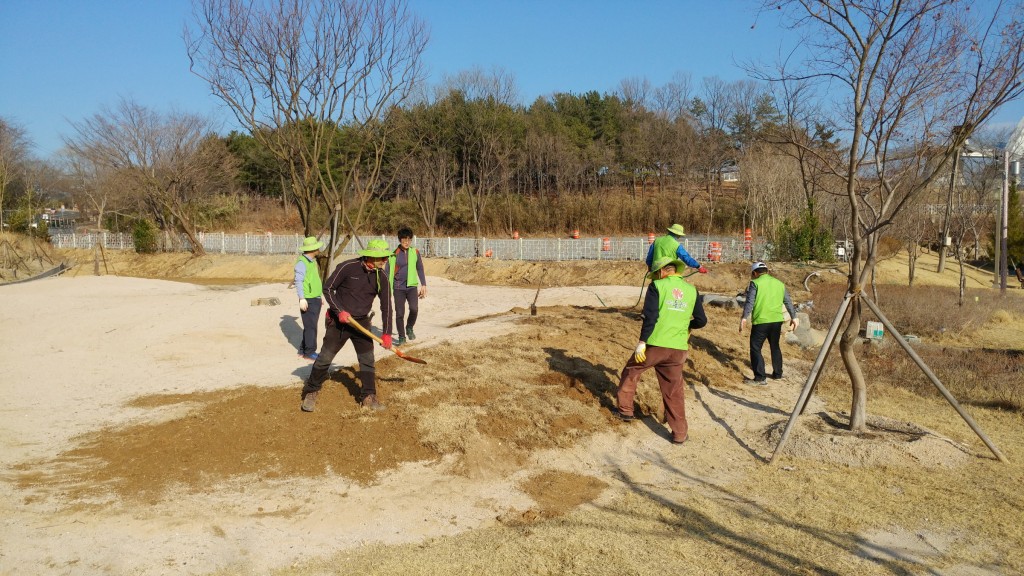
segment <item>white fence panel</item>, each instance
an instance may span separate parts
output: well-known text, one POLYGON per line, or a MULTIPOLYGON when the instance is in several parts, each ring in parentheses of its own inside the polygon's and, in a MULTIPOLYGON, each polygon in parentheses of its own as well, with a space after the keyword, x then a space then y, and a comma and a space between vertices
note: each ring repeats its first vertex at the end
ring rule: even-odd
MULTIPOLYGON (((646 237, 499 239, 486 238, 416 237, 412 242, 426 258, 467 258, 480 257, 504 260, 546 261, 591 260, 644 260, 650 245, 646 237)), ((248 234, 228 234, 221 232, 199 233, 198 239, 207 253, 262 255, 277 254, 297 254, 303 239, 301 235, 248 234)), ((686 237, 683 245, 693 258, 701 262, 711 261, 711 242, 719 242, 722 262, 769 260, 771 253, 769 244, 754 242, 747 250, 741 237, 686 237)), ((51 243, 55 248, 70 249, 91 249, 99 245, 111 250, 135 250, 134 242, 131 233, 69 233, 51 234, 51 243)), ((393 249, 398 245, 397 238, 386 236, 362 236, 351 240, 339 254, 344 257, 354 256, 372 239, 385 239, 393 249)), ((175 251, 170 234, 165 233, 158 236, 161 251, 175 251)), ((178 239, 179 250, 191 251, 191 242, 182 234, 178 239)))

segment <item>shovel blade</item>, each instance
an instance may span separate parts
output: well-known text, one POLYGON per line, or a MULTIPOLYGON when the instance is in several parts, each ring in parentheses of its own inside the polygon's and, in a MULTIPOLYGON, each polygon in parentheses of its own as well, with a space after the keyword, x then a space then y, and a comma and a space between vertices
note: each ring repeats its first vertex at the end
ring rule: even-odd
POLYGON ((425 360, 413 357, 406 354, 397 348, 392 347, 392 351, 400 358, 404 360, 420 364, 427 364, 425 360))

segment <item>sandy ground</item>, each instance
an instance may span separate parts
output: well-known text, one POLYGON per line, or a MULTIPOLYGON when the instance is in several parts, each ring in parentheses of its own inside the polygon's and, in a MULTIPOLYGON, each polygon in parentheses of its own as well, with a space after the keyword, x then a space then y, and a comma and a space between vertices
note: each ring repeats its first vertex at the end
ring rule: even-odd
MULTIPOLYGON (((310 366, 296 359, 295 346, 301 333, 293 293, 284 283, 249 286, 208 287, 178 282, 111 276, 55 278, 5 287, 0 307, 0 364, 4 365, 0 423, 0 463, 8 471, 18 463, 48 458, 72 447, 78 437, 95 430, 172 417, 178 414, 127 407, 133 399, 155 394, 192 394, 246 385, 300 388, 310 366), (280 298, 281 306, 251 306, 259 298, 280 298)), ((8 486, 12 476, 6 473, 0 516, 0 574, 148 574, 203 573, 225 566, 243 566, 256 573, 303 558, 311 547, 323 554, 368 542, 399 542, 455 532, 493 522, 496 515, 508 508, 528 508, 529 500, 520 491, 510 491, 507 477, 482 482, 455 478, 430 466, 411 464, 399 470, 381 486, 365 488, 347 479, 291 480, 248 493, 208 494, 202 498, 164 499, 145 509, 112 514, 88 512, 61 514, 68 501, 38 501, 8 486), (428 502, 423 501, 425 487, 436 484, 442 490, 428 502), (369 507, 375 511, 375 521, 360 512, 369 507), (293 507, 302 514, 282 514, 293 507), (232 537, 214 537, 220 530, 232 537), (457 495, 473 493, 468 501, 457 495)), ((469 286, 431 277, 429 298, 423 299, 417 332, 420 342, 465 344, 505 332, 502 321, 448 328, 460 321, 508 311, 511 306, 529 307, 536 290, 469 286)), ((637 289, 628 287, 546 289, 538 305, 597 303, 594 291, 611 304, 635 300, 637 289)), ((356 361, 351 347, 344 348, 334 363, 349 366, 356 361)))
MULTIPOLYGON (((287 573, 651 573, 666 565, 642 550, 650 526, 624 520, 618 508, 638 498, 659 502, 654 518, 675 509, 683 526, 718 506, 737 507, 710 541, 683 539, 674 571, 690 573, 908 573, 991 574, 1013 572, 1019 564, 1020 527, 1009 529, 1003 541, 983 543, 943 524, 933 526, 912 514, 838 538, 783 522, 800 535, 776 543, 765 535, 737 532, 748 519, 771 526, 771 495, 735 490, 760 474, 810 367, 809 357, 787 344, 787 378, 765 389, 744 388, 745 338, 735 335, 736 311, 710 311, 717 330, 700 334, 688 373, 691 442, 673 447, 659 417, 660 405, 650 379, 638 400, 645 417, 635 425, 612 420, 607 400, 639 326, 629 310, 638 298, 638 286, 513 287, 468 285, 432 275, 416 329, 419 340, 406 351, 429 360, 428 369, 401 362, 378 347, 385 415, 363 414, 345 394, 332 394, 312 415, 298 412, 298 391, 310 368, 294 354, 300 331, 294 294, 285 282, 207 286, 162 280, 82 274, 0 287, 0 465, 0 574, 265 574, 279 569, 287 573), (294 435, 292 448, 306 458, 348 441, 332 428, 338 421, 372 428, 383 441, 418 437, 433 456, 383 464, 368 482, 336 460, 320 473, 222 474, 201 466, 197 480, 177 483, 167 469, 186 466, 204 454, 178 454, 174 446, 193 446, 182 427, 156 448, 138 440, 152 428, 198 417, 197 427, 226 428, 217 442, 246 447, 235 459, 255 457, 271 411, 285 432, 312 422, 325 426, 294 435), (582 547, 609 513, 636 532, 636 550, 602 560, 523 554, 507 562, 494 544, 472 540, 488 530, 513 530, 517 540, 552 539, 550 519, 582 520, 575 529, 561 531, 582 547), (161 491, 123 491, 124 478, 83 475, 96 462, 74 456, 76 447, 106 442, 155 453, 161 491), (485 383, 497 382, 511 389, 528 380, 543 384, 559 420, 530 420, 485 383), (450 426, 439 432, 420 422, 405 430, 405 404, 450 426), (425 568, 411 569, 396 558, 427 557, 425 568), (456 536, 467 556, 454 559, 446 547, 456 536), (538 437, 512 437, 530 426, 547 426, 538 437), (373 546, 404 544, 420 548, 386 553, 373 546), (715 569, 685 559, 706 552, 715 569), (515 425, 495 433, 502 410, 515 425), (232 405, 246 408, 227 430, 232 405), (533 318, 527 312, 535 297, 542 312, 533 318), (276 297, 282 305, 252 305, 276 297)), ((827 433, 791 441, 793 455, 855 477, 864 466, 886 471, 913 465, 955 470, 987 457, 970 433, 950 438, 914 428, 915 441, 890 449, 863 449, 857 438, 827 433)), ((808 407, 812 429, 831 418, 817 396, 808 407)), ((782 467, 792 474, 827 474, 817 464, 782 467)), ((350 347, 334 360, 340 368, 356 362, 350 347)), ((1013 429, 1013 419, 983 422, 1013 429)), ((724 289, 744 283, 740 273, 724 289)), ((327 389, 339 390, 344 372, 327 389)))

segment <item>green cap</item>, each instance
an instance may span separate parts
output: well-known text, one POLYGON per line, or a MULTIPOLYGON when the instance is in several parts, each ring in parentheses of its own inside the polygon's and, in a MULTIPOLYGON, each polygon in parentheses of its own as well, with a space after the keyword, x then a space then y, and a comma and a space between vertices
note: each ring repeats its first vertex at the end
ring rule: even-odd
POLYGON ((299 250, 304 253, 311 252, 319 250, 324 246, 323 242, 318 240, 315 236, 305 237, 299 250))
POLYGON ((675 236, 685 236, 685 232, 684 227, 680 224, 676 223, 667 228, 667 231, 671 234, 675 236))
POLYGON ((367 257, 386 258, 392 255, 392 253, 386 241, 382 239, 369 240, 364 250, 359 250, 358 253, 361 256, 367 257))
POLYGON ((670 265, 674 265, 677 271, 682 271, 685 265, 682 261, 672 257, 661 257, 652 264, 651 272, 648 274, 648 278, 653 280, 658 278, 658 271, 659 271, 666 266, 670 265))

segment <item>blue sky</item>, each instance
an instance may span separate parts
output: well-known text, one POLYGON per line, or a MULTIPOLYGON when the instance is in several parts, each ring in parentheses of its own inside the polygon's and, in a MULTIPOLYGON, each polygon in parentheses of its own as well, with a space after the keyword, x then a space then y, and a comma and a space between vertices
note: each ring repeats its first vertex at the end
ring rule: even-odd
MULTIPOLYGON (((759 59, 771 62, 782 46, 792 43, 769 15, 756 19, 757 0, 409 0, 412 8, 429 24, 432 38, 425 54, 431 84, 437 84, 443 76, 476 67, 501 67, 515 76, 524 103, 555 92, 614 91, 625 77, 646 77, 655 87, 669 82, 677 72, 689 73, 695 83, 713 75, 730 82, 747 78, 736 63, 759 59)), ((223 122, 225 132, 234 127, 228 114, 202 81, 190 73, 181 30, 191 15, 191 0, 1 0, 0 5, 0 115, 24 127, 41 158, 61 148, 61 137, 71 134, 70 122, 78 122, 127 97, 156 110, 177 109, 207 114, 223 122)), ((1024 113, 1024 104, 1017 102, 1000 114, 996 121, 1013 126, 1024 113)))

